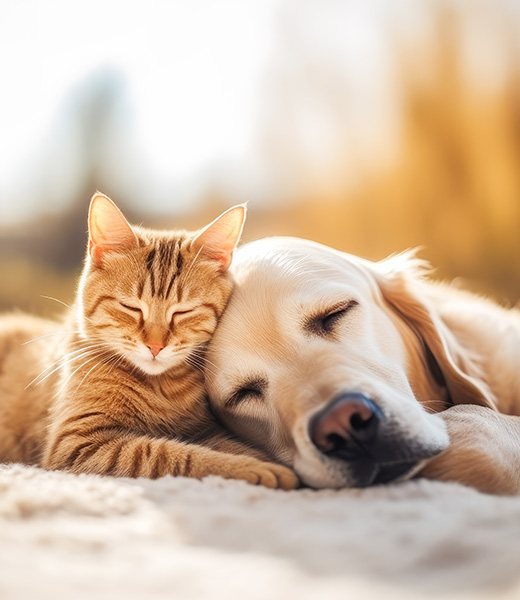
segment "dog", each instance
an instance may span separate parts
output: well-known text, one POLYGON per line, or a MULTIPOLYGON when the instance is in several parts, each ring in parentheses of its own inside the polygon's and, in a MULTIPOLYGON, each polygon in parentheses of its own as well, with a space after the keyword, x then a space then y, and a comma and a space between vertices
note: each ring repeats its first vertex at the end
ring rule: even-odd
POLYGON ((421 477, 460 482, 487 493, 519 495, 520 489, 520 313, 451 286, 429 280, 427 264, 410 251, 375 263, 310 241, 293 238, 267 238, 245 245, 237 251, 232 268, 237 285, 207 352, 206 378, 210 404, 217 418, 243 440, 266 452, 272 459, 292 468, 305 485, 315 488, 363 487, 421 477))

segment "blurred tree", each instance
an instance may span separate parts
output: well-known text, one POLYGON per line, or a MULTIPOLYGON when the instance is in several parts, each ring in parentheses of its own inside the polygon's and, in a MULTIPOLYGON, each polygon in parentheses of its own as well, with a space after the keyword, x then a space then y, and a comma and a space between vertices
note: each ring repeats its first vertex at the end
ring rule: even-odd
MULTIPOLYGON (((124 89, 119 78, 109 71, 95 74, 80 86, 61 113, 60 128, 68 133, 65 139, 65 152, 72 154, 72 163, 79 166, 72 188, 72 194, 67 200, 64 209, 38 216, 32 220, 2 232, 0 239, 0 278, 10 280, 0 295, 0 309, 9 308, 13 305, 24 308, 47 312, 49 304, 40 300, 39 294, 53 295, 70 300, 73 290, 74 274, 80 266, 85 253, 87 233, 87 216, 89 201, 96 188, 111 193, 114 186, 104 164, 106 157, 105 148, 117 146, 110 138, 114 133, 113 121, 119 110, 124 89)), ((41 185, 35 185, 39 206, 47 206, 52 204, 54 189, 60 180, 60 166, 51 154, 43 168, 46 177, 41 185), (52 181, 54 185, 46 186, 44 181, 52 181)), ((120 204, 124 208, 124 198, 120 204)))

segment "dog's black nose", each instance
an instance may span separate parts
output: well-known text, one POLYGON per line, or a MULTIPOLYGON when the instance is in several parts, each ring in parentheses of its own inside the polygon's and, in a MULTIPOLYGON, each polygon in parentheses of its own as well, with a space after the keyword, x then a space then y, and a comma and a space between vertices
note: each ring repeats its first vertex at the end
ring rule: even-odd
POLYGON ((371 447, 376 441, 379 425, 383 417, 383 413, 375 403, 361 393, 344 393, 333 400, 324 409, 314 416, 310 424, 310 436, 316 447, 323 453, 345 460, 353 460, 371 455, 371 447))

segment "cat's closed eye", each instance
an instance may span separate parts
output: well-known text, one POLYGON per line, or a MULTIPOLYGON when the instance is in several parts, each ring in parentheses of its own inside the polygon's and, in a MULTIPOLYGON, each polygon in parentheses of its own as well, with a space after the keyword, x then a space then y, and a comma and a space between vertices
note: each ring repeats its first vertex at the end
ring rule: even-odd
POLYGON ((120 306, 127 310, 136 314, 143 314, 143 311, 141 307, 129 304, 125 302, 119 302, 120 306))
POLYGON ((188 316, 194 312, 194 310, 192 309, 187 309, 185 310, 176 310, 172 313, 171 320, 173 321, 178 317, 184 317, 188 316))
POLYGON ((167 318, 172 324, 179 319, 190 316, 195 312, 196 308, 189 306, 185 306, 180 305, 176 306, 171 306, 167 313, 167 318))

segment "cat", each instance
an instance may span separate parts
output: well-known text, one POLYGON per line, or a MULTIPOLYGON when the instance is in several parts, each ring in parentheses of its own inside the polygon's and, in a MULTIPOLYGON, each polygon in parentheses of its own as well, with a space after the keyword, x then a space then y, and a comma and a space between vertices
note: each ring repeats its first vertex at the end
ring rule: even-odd
POLYGON ((193 234, 181 231, 154 231, 130 225, 118 207, 106 196, 96 192, 91 201, 88 220, 89 238, 87 253, 74 304, 59 322, 26 315, 7 315, 0 318, 0 462, 22 462, 76 473, 155 478, 167 475, 201 478, 209 474, 245 480, 251 483, 288 489, 298 486, 296 476, 285 467, 267 462, 261 454, 234 440, 216 424, 206 403, 202 372, 203 352, 227 303, 233 284, 228 270, 245 221, 245 205, 230 208, 204 229, 193 234))

